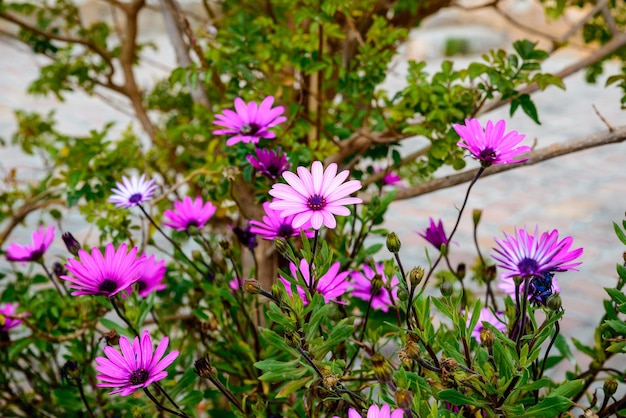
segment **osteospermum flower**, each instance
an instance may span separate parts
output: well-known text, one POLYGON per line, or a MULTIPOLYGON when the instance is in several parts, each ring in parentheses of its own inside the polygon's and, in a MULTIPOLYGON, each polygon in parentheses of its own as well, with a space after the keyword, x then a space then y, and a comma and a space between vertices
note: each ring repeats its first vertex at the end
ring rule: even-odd
POLYGON ((509 271, 507 277, 519 276, 524 277, 529 276, 540 277, 546 272, 574 270, 582 262, 572 262, 584 252, 582 248, 569 251, 573 241, 572 237, 568 236, 558 241, 558 231, 554 230, 549 233, 545 232, 539 235, 537 226, 533 235, 529 234, 525 229, 515 230, 514 236, 505 234, 505 240, 494 239, 500 248, 494 248, 495 253, 491 256, 499 262, 498 266, 509 271))
POLYGON ((126 244, 121 244, 117 250, 112 243, 106 245, 104 256, 97 247, 92 248, 91 254, 82 249, 78 250, 79 261, 70 258, 65 266, 69 272, 75 276, 64 275, 60 278, 72 283, 69 287, 76 290, 71 295, 102 295, 110 297, 127 288, 140 279, 144 266, 144 256, 137 258, 137 250, 135 246, 128 254, 126 244))
POLYGON ((262 221, 252 220, 250 222, 251 227, 250 232, 258 235, 267 240, 273 240, 277 238, 285 238, 297 236, 300 236, 300 231, 305 229, 305 235, 310 238, 314 235, 313 231, 309 230, 311 227, 309 222, 299 228, 294 228, 292 224, 294 216, 281 217, 279 212, 271 209, 269 201, 262 204, 266 214, 262 219, 262 221))
MULTIPOLYGON (((336 298, 342 296, 345 292, 349 285, 347 278, 349 274, 348 272, 339 273, 340 262, 336 262, 330 266, 329 270, 317 280, 317 284, 314 291, 322 294, 327 303, 336 298)), ((293 278, 298 281, 298 271, 299 271, 308 289, 313 285, 311 281, 311 275, 309 263, 305 259, 301 259, 299 268, 294 263, 290 263, 290 270, 293 278)), ((304 288, 298 285, 296 290, 306 306, 309 303, 304 288)), ((288 294, 292 296, 291 283, 280 275, 280 279, 284 285, 288 294)))
POLYGON ((6 250, 6 258, 11 261, 19 261, 25 264, 29 261, 36 261, 40 259, 51 244, 54 238, 55 232, 54 226, 49 226, 46 230, 43 226, 32 233, 32 245, 21 245, 13 242, 6 250))
POLYGON ((144 258, 142 268, 140 273, 140 277, 134 284, 135 289, 141 297, 146 297, 151 293, 165 289, 166 285, 163 281, 166 271, 165 260, 156 261, 156 257, 153 255, 148 258, 144 258))
POLYGON ((275 133, 267 130, 285 121, 287 117, 281 116, 284 112, 284 106, 271 107, 274 101, 274 96, 268 96, 258 106, 256 102, 250 102, 246 104, 241 98, 236 98, 234 102, 236 112, 228 109, 224 110, 222 114, 217 114, 213 123, 226 128, 214 131, 215 134, 233 135, 226 143, 227 146, 231 146, 239 142, 248 143, 258 143, 260 138, 275 138, 275 133))
POLYGON ((245 246, 252 251, 256 248, 258 244, 256 240, 256 233, 252 232, 252 226, 250 220, 244 228, 238 227, 230 227, 240 243, 245 246))
POLYGON ((392 289, 391 295, 385 286, 375 289, 372 282, 376 275, 380 276, 381 284, 385 285, 389 282, 384 272, 384 267, 382 263, 375 263, 375 270, 365 263, 361 266, 362 271, 355 271, 350 274, 352 281, 352 296, 362 299, 368 302, 371 300, 371 308, 378 309, 384 312, 388 312, 390 306, 392 306, 392 301, 391 296, 395 300, 397 299, 397 286, 400 282, 396 276, 392 277, 390 285, 392 289))
POLYGON ((133 174, 129 179, 125 176, 122 177, 122 183, 116 181, 117 187, 112 189, 113 195, 109 197, 109 202, 114 203, 118 207, 129 208, 150 200, 157 187, 154 179, 146 180, 145 174, 142 174, 140 178, 133 174))
MULTIPOLYGON (((472 336, 480 343, 480 333, 483 328, 485 322, 490 324, 495 327, 499 331, 506 332, 506 326, 498 316, 501 315, 501 312, 497 312, 495 316, 490 309, 486 307, 481 309, 479 319, 476 326, 472 332, 472 336)), ((467 320, 467 325, 469 325, 471 318, 467 320)))
POLYGON ((19 305, 16 301, 12 303, 6 303, 0 304, 0 331, 6 332, 22 323, 22 319, 16 318, 19 305), (10 319, 8 316, 14 317, 10 319))
MULTIPOLYGON (((388 404, 384 404, 383 406, 379 408, 378 405, 371 405, 368 409, 366 418, 404 418, 404 411, 401 409, 396 409, 392 411, 388 404)), ((348 418, 363 418, 359 412, 352 408, 348 409, 348 418)), ((337 415, 333 418, 339 418, 337 415)))
POLYGON ((427 228, 422 232, 417 231, 417 233, 436 248, 440 250, 442 245, 448 245, 448 240, 441 220, 436 224, 432 217, 429 220, 430 224, 428 228, 427 228))
POLYGON ((166 368, 177 358, 179 352, 175 350, 163 357, 169 343, 168 337, 164 337, 154 352, 152 340, 148 331, 144 331, 140 339, 135 337, 132 346, 126 336, 121 336, 119 342, 121 353, 111 346, 105 346, 104 351, 106 357, 96 357, 96 364, 95 369, 100 373, 95 377, 101 381, 97 383, 97 387, 109 387, 118 388, 108 393, 113 394, 118 393, 122 396, 130 395, 140 388, 148 387, 151 383, 161 380, 167 376, 166 368))
POLYGON ((351 180, 344 183, 349 174, 347 169, 337 175, 337 166, 334 162, 328 166, 325 171, 320 161, 314 161, 310 172, 304 167, 297 168, 298 175, 290 172, 284 172, 283 177, 289 184, 274 184, 269 194, 276 198, 270 205, 272 209, 280 211, 282 217, 294 215, 293 226, 297 229, 309 221, 314 229, 319 230, 323 224, 329 228, 333 228, 337 225, 334 215, 348 216, 351 211, 344 205, 362 203, 361 198, 351 197, 345 197, 362 188, 359 180, 351 180))
POLYGON ((174 202, 174 210, 166 210, 163 214, 168 220, 163 223, 164 225, 180 231, 188 230, 191 227, 202 228, 213 215, 216 211, 217 207, 210 202, 204 203, 201 197, 197 197, 193 200, 187 195, 183 200, 174 202))
POLYGON ((479 160, 483 168, 495 164, 517 163, 526 161, 528 159, 513 160, 519 155, 530 151, 532 149, 528 146, 517 146, 526 136, 515 131, 510 131, 505 134, 506 125, 504 120, 500 120, 494 125, 492 121, 488 121, 484 130, 477 119, 465 119, 465 125, 455 124, 453 126, 455 130, 461 138, 457 145, 468 150, 475 159, 479 160))
POLYGON ((283 152, 281 147, 278 147, 277 150, 269 150, 258 148, 255 149, 256 156, 248 154, 247 159, 254 168, 260 173, 273 180, 279 178, 281 174, 291 167, 287 154, 283 152))
MULTIPOLYGON (((543 305, 551 294, 554 293, 560 292, 560 287, 557 279, 552 273, 546 272, 543 276, 534 278, 529 282, 528 299, 536 301, 543 305), (549 275, 546 279, 545 275, 549 275)), ((516 285, 514 279, 505 275, 501 275, 498 288, 510 295, 514 300, 516 292, 516 285)), ((523 290, 520 285, 520 298, 523 290)))

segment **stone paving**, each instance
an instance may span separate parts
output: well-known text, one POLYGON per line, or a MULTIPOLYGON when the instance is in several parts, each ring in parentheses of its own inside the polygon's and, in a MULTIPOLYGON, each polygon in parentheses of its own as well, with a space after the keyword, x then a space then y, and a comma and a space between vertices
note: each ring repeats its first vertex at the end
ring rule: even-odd
MULTIPOLYGON (((471 245, 471 210, 478 207, 484 210, 479 242, 484 254, 489 254, 493 244, 492 236, 502 236, 502 230, 511 232, 515 226, 533 228, 537 224, 541 230, 557 229, 564 235, 573 235, 576 247, 585 247, 579 272, 569 272, 559 276, 566 315, 562 326, 564 334, 588 341, 592 338, 591 333, 601 314, 601 301, 605 294, 603 287, 615 284, 615 263, 621 262, 624 246, 614 237, 612 221, 622 222, 626 208, 624 161, 626 145, 620 144, 590 150, 552 160, 537 166, 521 168, 496 176, 481 179, 474 188, 455 240, 460 245, 453 247, 452 261, 471 263, 474 256, 471 245)), ((119 122, 115 129, 122 130, 131 120, 127 115, 112 108, 97 98, 78 93, 70 94, 63 105, 50 98, 34 98, 25 94, 29 82, 34 79, 41 61, 30 54, 24 47, 4 38, 0 38, 0 108, 0 137, 8 140, 15 129, 14 108, 43 112, 55 109, 60 129, 69 134, 81 134, 112 120, 119 122)), ((511 119, 506 108, 489 114, 492 119, 506 118, 509 127, 527 135, 527 144, 536 139, 539 147, 576 138, 606 129, 591 107, 593 103, 608 121, 616 126, 624 124, 624 114, 619 107, 620 93, 617 88, 586 84, 580 74, 567 78, 567 92, 553 88, 534 96, 543 125, 537 126, 520 111, 511 119)), ((429 217, 441 218, 450 231, 467 186, 462 185, 393 204, 387 218, 386 227, 399 233, 403 245, 401 253, 406 268, 427 263, 424 254, 425 241, 412 231, 425 228, 429 217)), ((0 150, 0 174, 13 167, 18 169, 18 177, 25 179, 37 172, 37 158, 24 155, 14 148, 0 150)), ((397 76, 403 73, 406 63, 399 62, 388 81, 388 89, 401 88, 401 83, 397 76)), ((577 56, 567 52, 548 62, 548 69, 560 68, 577 56)), ((167 43, 156 41, 163 46, 159 62, 171 62, 172 52, 167 43)), ((80 218, 70 212, 65 228, 81 228, 80 218)), ((12 240, 29 241, 30 228, 18 229, 12 240)), ((142 74, 142 85, 151 83, 154 73, 144 70, 142 74)), ((59 237, 52 252, 61 255, 62 243, 59 237)), ((428 42, 429 31, 418 35, 422 42, 428 42)), ((439 65, 441 58, 431 58, 430 67, 439 65)), ((27 219, 29 224, 36 223, 38 214, 27 219)))

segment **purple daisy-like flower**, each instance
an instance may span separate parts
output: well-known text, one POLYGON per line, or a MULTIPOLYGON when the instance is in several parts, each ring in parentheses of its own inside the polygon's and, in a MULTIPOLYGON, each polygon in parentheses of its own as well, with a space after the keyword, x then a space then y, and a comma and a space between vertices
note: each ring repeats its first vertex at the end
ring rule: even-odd
MULTIPOLYGON (((340 262, 336 262, 330 266, 329 270, 317 280, 317 284, 314 291, 322 294, 327 303, 343 295, 349 286, 349 281, 347 280, 349 273, 345 272, 339 273, 340 262)), ((309 263, 305 259, 301 259, 299 268, 294 263, 290 263, 290 270, 293 278, 298 281, 298 271, 299 271, 307 287, 312 287, 309 263)), ((309 302, 307 298, 305 289, 297 285, 297 291, 306 306, 309 302)), ((292 297, 291 284, 285 277, 280 276, 281 281, 285 287, 288 294, 292 297)))
POLYGON ((193 200, 187 195, 183 200, 174 202, 174 210, 168 209, 162 214, 170 220, 163 223, 164 225, 180 231, 188 230, 192 226, 198 228, 202 228, 213 215, 216 211, 217 207, 210 202, 204 203, 201 197, 197 197, 193 200))
POLYGON ((154 179, 146 180, 145 174, 142 174, 140 178, 133 174, 129 179, 125 176, 122 177, 122 183, 116 181, 117 187, 112 189, 113 195, 109 197, 109 202, 114 204, 118 207, 129 208, 150 200, 157 187, 154 179))
POLYGON ((250 102, 246 104, 241 98, 236 98, 234 102, 236 112, 228 109, 224 110, 222 114, 217 114, 213 123, 225 127, 225 129, 219 129, 213 132, 219 135, 235 135, 227 140, 226 145, 231 146, 239 142, 248 143, 258 143, 260 138, 276 138, 276 133, 267 130, 285 121, 287 117, 281 116, 284 112, 284 106, 272 107, 274 100, 274 96, 268 96, 258 106, 256 102, 250 102))
POLYGON ((279 178, 282 173, 288 170, 291 166, 287 154, 283 152, 281 147, 278 147, 277 150, 269 150, 258 148, 255 149, 256 156, 248 154, 247 159, 254 168, 260 173, 273 180, 279 178))
MULTIPOLYGON (((0 331, 6 332, 15 327, 21 324, 23 320, 15 317, 17 316, 17 310, 20 305, 16 302, 11 303, 6 303, 0 304, 0 316, 3 320, 3 322, 0 326, 0 331), (9 318, 9 316, 13 318, 9 318)), ((28 314, 23 314, 23 316, 28 316, 28 314)))
MULTIPOLYGON (((489 308, 486 307, 481 309, 479 319, 476 326, 472 332, 472 336, 480 343, 480 332, 484 327, 483 323, 486 322, 494 326, 497 330, 502 332, 506 332, 506 326, 498 316, 502 314, 501 312, 496 312, 495 316, 489 308)), ((467 324, 468 326, 471 319, 468 319, 467 324)))
MULTIPOLYGON (((401 409, 396 409, 391 411, 389 404, 384 404, 381 408, 377 405, 371 405, 368 409, 366 418, 404 418, 404 411, 401 409)), ((352 408, 348 409, 348 418, 363 418, 359 412, 352 408)), ((339 418, 337 415, 333 418, 339 418)))
POLYGON ((391 282, 392 294, 390 295, 386 287, 382 287, 376 291, 373 297, 372 281, 377 274, 381 276, 382 282, 386 285, 389 281, 384 273, 384 267, 382 263, 375 263, 375 270, 365 263, 361 266, 362 271, 356 271, 349 274, 352 280, 352 296, 362 299, 369 302, 371 298, 371 308, 378 309, 384 312, 388 312, 390 306, 392 306, 392 296, 395 301, 397 298, 397 286, 400 282, 396 276, 392 277, 391 282))
POLYGON ((252 226, 249 220, 244 228, 238 227, 230 227, 240 243, 252 251, 256 248, 258 244, 256 240, 256 233, 252 232, 252 226))
POLYGON ((271 209, 269 202, 264 202, 263 207, 267 216, 263 216, 262 221, 252 220, 250 222, 251 227, 250 232, 258 235, 267 240, 273 240, 277 238, 286 238, 300 236, 300 231, 305 229, 305 235, 310 238, 314 235, 314 231, 310 230, 310 223, 306 223, 299 228, 294 228, 292 224, 294 216, 281 217, 279 212, 271 209))
POLYGON ((50 226, 46 229, 42 226, 37 231, 32 232, 32 245, 21 245, 13 242, 6 250, 6 258, 11 261, 19 261, 25 264, 29 261, 36 261, 40 259, 51 244, 54 238, 55 232, 54 226, 50 226))
POLYGON ((433 218, 429 218, 430 225, 422 232, 416 231, 417 233, 436 248, 440 250, 442 245, 448 245, 448 239, 446 234, 441 220, 436 224, 433 218))
POLYGON ((518 163, 526 161, 527 159, 513 160, 519 155, 531 151, 531 147, 527 146, 517 146, 526 136, 513 130, 505 133, 506 125, 504 120, 498 120, 494 126, 493 121, 487 121, 484 131, 478 119, 465 119, 465 125, 456 124, 452 125, 462 140, 457 145, 468 150, 475 159, 479 160, 482 166, 486 167, 496 164, 518 163))
POLYGON ((96 364, 95 369, 100 373, 95 377, 101 381, 97 383, 97 387, 109 387, 118 388, 108 393, 113 394, 118 393, 122 396, 127 396, 133 393, 138 389, 147 387, 154 382, 161 380, 167 376, 166 368, 177 358, 179 352, 175 350, 163 357, 169 343, 169 338, 165 337, 158 345, 155 352, 149 332, 145 330, 140 338, 135 336, 132 346, 126 336, 121 336, 119 342, 121 353, 111 346, 105 346, 104 351, 106 357, 96 357, 96 364))
POLYGON ((351 180, 344 183, 350 172, 346 169, 337 175, 337 164, 333 163, 328 166, 325 171, 320 161, 314 161, 310 172, 304 167, 297 167, 298 175, 290 172, 284 172, 283 177, 289 184, 274 184, 269 194, 276 198, 270 205, 272 209, 280 211, 282 217, 294 215, 293 226, 297 229, 309 221, 314 229, 319 230, 323 224, 328 228, 335 228, 336 222, 334 215, 348 216, 351 212, 345 205, 362 203, 361 198, 351 197, 345 197, 362 188, 359 180, 351 180))
POLYGON ((582 248, 569 251, 573 241, 572 237, 568 236, 559 241, 557 229, 549 233, 545 232, 539 235, 537 226, 533 235, 529 234, 525 229, 515 230, 514 236, 505 234, 505 240, 494 239, 501 248, 494 248, 495 253, 491 256, 499 262, 498 266, 510 272, 505 276, 510 277, 518 276, 523 277, 529 276, 536 277, 542 277, 543 273, 548 272, 574 270, 582 262, 574 262, 583 252, 582 248))
POLYGON ((165 260, 156 261, 156 257, 153 255, 148 258, 144 258, 142 269, 140 273, 140 277, 134 284, 134 286, 139 295, 144 298, 151 293, 165 289, 167 287, 163 281, 166 271, 165 260))
MULTIPOLYGON (((551 294, 559 292, 561 290, 556 277, 550 272, 544 272, 542 277, 534 277, 529 281, 528 295, 528 299, 544 306, 547 300, 547 299, 551 294)), ((498 288, 508 294, 514 299, 516 294, 516 285, 513 278, 504 274, 500 276, 500 280, 498 284, 498 288)), ((524 291, 520 287, 520 294, 524 291)))
POLYGON ((83 249, 78 250, 79 261, 70 258, 65 266, 69 272, 75 276, 64 275, 59 277, 72 283, 69 287, 76 290, 71 295, 102 295, 110 297, 127 288, 140 279, 144 266, 145 255, 137 259, 137 250, 135 246, 128 254, 126 244, 121 244, 117 250, 111 242, 106 246, 104 256, 97 247, 92 248, 91 255, 83 249))

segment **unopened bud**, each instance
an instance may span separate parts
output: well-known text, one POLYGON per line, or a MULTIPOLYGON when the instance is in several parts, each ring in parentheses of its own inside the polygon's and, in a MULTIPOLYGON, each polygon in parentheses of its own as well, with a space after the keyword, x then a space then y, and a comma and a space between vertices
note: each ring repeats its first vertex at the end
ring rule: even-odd
POLYGON ((457 271, 456 274, 459 279, 462 280, 465 278, 466 272, 466 264, 464 263, 459 263, 457 267, 457 271))
POLYGON ((480 209, 474 209, 472 212, 472 217, 474 226, 477 226, 479 223, 481 219, 482 215, 482 210, 480 209))
POLYGON ((53 273, 56 277, 60 279, 61 276, 69 274, 68 273, 68 272, 62 264, 58 262, 54 262, 53 267, 53 273))
POLYGON ((398 253, 401 247, 401 243, 399 238, 395 232, 392 232, 387 235, 386 240, 386 244, 387 248, 390 252, 395 254, 398 253))
POLYGON ((67 233, 62 234, 62 239, 65 244, 67 249, 72 255, 77 256, 78 256, 78 252, 81 248, 80 244, 74 237, 70 232, 65 232, 67 233))
POLYGON ((490 265, 485 267, 484 272, 484 279, 486 282, 490 282, 494 280, 496 277, 497 272, 496 267, 495 265, 490 265))
POLYGON ((408 294, 406 290, 402 288, 399 288, 397 292, 397 298, 399 301, 406 302, 408 299, 408 294))
POLYGON ((483 327, 480 331, 480 340, 482 345, 489 348, 493 347, 495 338, 493 333, 490 329, 483 327))
POLYGON ((560 310, 562 306, 562 301, 559 293, 554 293, 547 299, 546 304, 548 308, 556 312, 560 310))
POLYGON ((603 390, 605 394, 606 397, 608 398, 612 396, 616 393, 618 385, 618 381, 615 378, 611 377, 605 381, 603 385, 603 390))
POLYGON ((333 373, 328 373, 323 376, 323 386, 327 389, 331 390, 336 386, 339 381, 339 376, 333 373))
POLYGON ((278 238, 274 239, 274 243, 278 252, 285 257, 287 257, 289 253, 288 251, 289 249, 289 245, 287 241, 283 238, 278 238))
POLYGON ((373 296, 377 295, 384 285, 384 283, 380 274, 375 274, 371 281, 371 289, 370 291, 373 296))
POLYGON ((456 370, 458 366, 458 362, 455 359, 451 358, 445 358, 441 360, 440 364, 442 369, 449 372, 452 372, 456 370))
POLYGON ((210 361, 209 354, 199 359, 194 362, 195 371, 200 377, 204 378, 208 378, 212 376, 214 372, 213 368, 210 361))
POLYGON ((452 284, 449 281, 445 280, 441 283, 440 287, 440 291, 443 297, 450 297, 453 293, 453 288, 452 284))
POLYGON ((419 266, 418 266, 416 267, 415 267, 409 271, 409 280, 412 288, 414 288, 418 285, 419 285, 422 280, 424 276, 425 272, 423 268, 419 266))
POLYGON ((104 338, 108 346, 115 346, 119 345, 119 340, 120 336, 119 336, 114 328, 107 333, 103 334, 103 338, 104 338))
POLYGON ((222 249, 222 253, 224 257, 225 258, 229 259, 233 257, 233 252, 232 247, 229 241, 225 240, 220 240, 219 244, 222 249))
POLYGON ((383 355, 376 353, 371 356, 371 360, 373 368, 374 373, 377 379, 381 382, 386 383, 392 381, 392 371, 391 367, 383 355))
POLYGON ((261 291, 261 286, 259 282, 257 280, 253 279, 246 279, 243 284, 243 288, 247 293, 252 294, 259 294, 261 291))
POLYGON ((404 351, 409 358, 413 360, 417 360, 421 355, 421 350, 418 343, 409 339, 407 339, 407 340, 404 347, 404 351))
POLYGON ((68 360, 62 368, 63 372, 68 379, 70 379, 75 380, 80 378, 81 374, 81 373, 78 362, 74 360, 68 360))
POLYGON ((412 406, 413 397, 411 392, 405 389, 399 389, 395 392, 394 397, 396 404, 400 409, 405 410, 411 410, 412 406))
POLYGON ((293 331, 286 331, 284 336, 286 341, 289 346, 293 348, 297 348, 300 347, 301 343, 301 339, 298 333, 293 331))

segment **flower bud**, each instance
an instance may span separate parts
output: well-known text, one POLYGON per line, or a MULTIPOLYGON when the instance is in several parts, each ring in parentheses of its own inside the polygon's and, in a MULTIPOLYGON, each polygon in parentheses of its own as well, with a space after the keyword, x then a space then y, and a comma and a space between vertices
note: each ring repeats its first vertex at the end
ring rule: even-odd
POLYGON ((78 256, 78 252, 81 248, 80 244, 74 237, 70 232, 65 232, 67 233, 62 234, 62 239, 65 244, 67 249, 72 255, 77 256, 78 256))
POLYGON ((409 271, 409 281, 412 288, 414 288, 419 285, 422 280, 424 276, 425 272, 423 268, 419 266, 415 267, 409 271))
POLYGON ((336 386, 339 381, 339 376, 333 373, 328 373, 323 375, 323 385, 326 389, 331 390, 336 386))
POLYGON ((445 280, 441 283, 440 287, 440 291, 443 297, 450 297, 453 293, 453 288, 452 284, 449 281, 445 280))
POLYGON ((212 376, 214 372, 213 368, 210 361, 209 355, 208 354, 194 362, 195 371, 200 377, 204 378, 208 378, 212 376))
POLYGON ((487 282, 492 282, 496 277, 497 272, 496 267, 495 265, 490 265, 485 267, 484 272, 484 280, 487 282))
POLYGON ((605 381, 603 385, 603 390, 605 394, 606 397, 608 398, 612 396, 616 393, 618 385, 618 381, 615 378, 611 377, 605 381))
POLYGON ((456 370, 458 366, 458 363, 455 359, 451 358, 445 358, 441 360, 440 364, 442 369, 448 372, 452 372, 456 370))
POLYGON ((394 397, 395 401, 398 407, 403 410, 411 410, 412 406, 413 397, 411 392, 405 389, 399 389, 395 392, 394 397))
POLYGON ((397 299, 402 302, 406 302, 408 299, 408 294, 406 290, 402 288, 399 288, 397 292, 397 299))
POLYGON ((71 359, 66 362, 62 368, 62 371, 65 377, 69 380, 75 380, 80 379, 81 375, 81 373, 78 362, 74 360, 71 359))
POLYGON ((62 264, 58 262, 54 262, 53 267, 53 274, 58 278, 62 277, 61 276, 69 274, 68 273, 68 272, 62 264))
POLYGON ((222 253, 224 257, 225 258, 229 259, 233 257, 233 252, 231 244, 226 240, 222 240, 218 243, 222 249, 222 253))
POLYGON ((261 286, 259 282, 257 280, 253 279, 246 279, 243 284, 243 288, 247 293, 252 294, 259 294, 261 291, 261 286))
POLYGON ((556 312, 560 310, 562 306, 562 301, 559 293, 554 293, 547 299, 546 304, 548 308, 556 312))
POLYGON ((103 334, 103 338, 104 338, 108 346, 115 346, 119 345, 119 340, 120 336, 119 336, 114 328, 107 333, 103 334))
POLYGON ((418 343, 417 342, 407 338, 407 340, 404 346, 404 351, 407 356, 411 359, 413 360, 417 360, 421 355, 421 350, 418 343))
POLYGON ((457 269, 456 274, 459 279, 462 280, 465 278, 466 272, 466 264, 464 263, 459 263, 457 267, 457 269))
POLYGON ((399 239, 399 238, 395 232, 392 232, 387 235, 386 240, 386 245, 388 250, 392 253, 397 254, 399 251, 401 247, 401 243, 399 239))
POLYGON ((472 212, 472 217, 474 226, 477 226, 479 223, 481 219, 482 215, 482 210, 480 209, 474 209, 472 212))
POLYGON ((379 294, 379 292, 382 288, 384 285, 381 274, 375 274, 371 281, 371 286, 370 293, 375 296, 379 294))
POLYGON ((287 241, 283 238, 278 238, 274 239, 274 243, 278 252, 282 255, 282 256, 287 257, 289 253, 288 251, 289 249, 289 245, 287 241))
POLYGON ((493 333, 490 329, 483 327, 480 331, 480 340, 482 345, 489 348, 493 347, 495 338, 493 333))
POLYGON ((391 367, 387 361, 384 356, 379 353, 376 353, 371 356, 371 360, 373 368, 374 373, 376 377, 380 382, 385 383, 391 382, 392 378, 392 371, 391 367))

